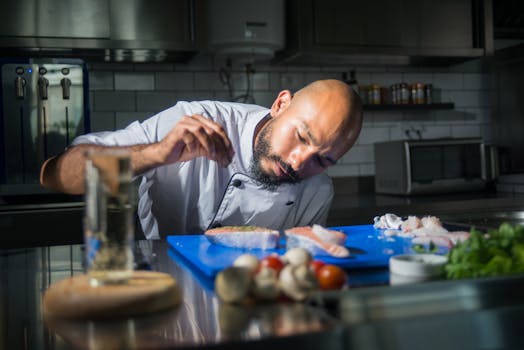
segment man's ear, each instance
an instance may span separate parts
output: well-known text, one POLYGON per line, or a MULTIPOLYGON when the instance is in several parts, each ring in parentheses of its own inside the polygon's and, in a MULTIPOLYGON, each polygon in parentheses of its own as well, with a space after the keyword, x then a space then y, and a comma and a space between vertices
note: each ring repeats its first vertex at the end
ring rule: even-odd
POLYGON ((276 117, 281 114, 284 110, 288 108, 290 104, 293 97, 292 93, 288 90, 282 90, 278 95, 273 104, 271 108, 271 115, 272 117, 276 117))

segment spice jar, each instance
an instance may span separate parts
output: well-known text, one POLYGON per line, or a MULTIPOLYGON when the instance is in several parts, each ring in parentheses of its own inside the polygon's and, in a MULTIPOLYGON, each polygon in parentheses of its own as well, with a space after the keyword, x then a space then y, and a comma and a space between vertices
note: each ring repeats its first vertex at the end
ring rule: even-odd
POLYGON ((368 93, 369 99, 369 101, 368 101, 370 104, 377 105, 381 104, 381 91, 380 86, 376 84, 372 84, 369 89, 369 95, 368 93))
POLYGON ((409 104, 410 96, 410 92, 407 83, 401 83, 400 86, 400 104, 409 104))
POLYGON ((413 103, 416 104, 424 104, 425 100, 425 97, 424 84, 420 83, 417 83, 413 85, 415 87, 412 91, 412 95, 413 103))
POLYGON ((409 86, 411 100, 410 102, 414 104, 416 104, 416 97, 417 93, 416 88, 417 88, 415 83, 410 85, 409 86))
POLYGON ((396 102, 397 104, 401 104, 401 85, 402 84, 398 83, 396 85, 395 83, 396 102))
POLYGON ((398 103, 397 96, 397 84, 394 84, 390 86, 391 101, 393 105, 398 103))

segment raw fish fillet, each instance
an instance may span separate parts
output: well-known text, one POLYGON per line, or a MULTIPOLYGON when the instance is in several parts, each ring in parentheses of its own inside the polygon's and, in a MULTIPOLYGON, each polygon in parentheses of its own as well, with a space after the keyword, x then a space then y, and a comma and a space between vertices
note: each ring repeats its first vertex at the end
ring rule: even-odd
POLYGON ((408 217, 401 225, 401 227, 402 231, 406 233, 422 227, 422 223, 420 219, 416 216, 408 216, 408 217))
MULTIPOLYGON (((286 240, 287 238, 286 246, 287 250, 296 247, 301 247, 309 251, 313 255, 327 255, 341 258, 350 256, 349 250, 341 244, 330 242, 334 237, 329 235, 326 241, 322 234, 320 236, 314 231, 312 227, 305 226, 303 227, 297 227, 285 230, 286 240)), ((317 227, 316 231, 318 231, 317 227)))
POLYGON ((425 245, 432 242, 436 245, 450 248, 460 242, 466 240, 469 236, 469 232, 461 231, 449 232, 442 224, 438 217, 429 215, 420 218, 416 216, 408 216, 406 220, 400 219, 401 223, 397 229, 395 229, 399 217, 393 214, 387 214, 374 218, 374 228, 382 229, 385 236, 396 236, 413 238, 412 243, 425 245))
POLYGON ((235 248, 262 249, 271 249, 276 248, 279 240, 279 232, 268 228, 252 226, 226 226, 215 228, 205 231, 205 235, 211 243, 235 248))
POLYGON ((387 213, 387 214, 380 216, 378 216, 374 217, 374 227, 380 229, 399 229, 402 223, 403 223, 402 218, 396 215, 391 213, 387 213))
POLYGON ((421 244, 426 245, 432 242, 436 245, 451 248, 459 242, 464 242, 468 237, 469 239, 470 233, 465 231, 459 231, 447 232, 442 233, 421 235, 415 237, 412 241, 413 244, 421 244))
POLYGON ((311 229, 315 235, 323 241, 328 243, 332 243, 342 245, 345 243, 347 236, 343 233, 339 231, 329 229, 315 223, 311 228, 311 229))

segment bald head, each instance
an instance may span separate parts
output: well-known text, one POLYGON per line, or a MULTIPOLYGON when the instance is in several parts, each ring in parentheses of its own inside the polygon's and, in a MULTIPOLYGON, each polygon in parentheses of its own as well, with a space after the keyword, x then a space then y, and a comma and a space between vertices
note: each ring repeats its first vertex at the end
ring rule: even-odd
POLYGON ((295 93, 289 107, 292 109, 296 106, 307 106, 318 113, 317 118, 330 125, 333 133, 332 137, 345 145, 344 150, 344 154, 354 144, 360 132, 362 124, 362 103, 360 98, 349 85, 339 80, 331 79, 326 80, 319 80, 309 84, 295 93))
POLYGON ((277 184, 284 182, 296 182, 318 174, 335 164, 354 144, 360 132, 362 121, 362 106, 359 96, 346 84, 337 80, 321 80, 310 84, 293 94, 288 90, 281 91, 271 107, 271 118, 255 131, 253 164, 252 169, 256 169, 255 176, 265 183, 277 184))

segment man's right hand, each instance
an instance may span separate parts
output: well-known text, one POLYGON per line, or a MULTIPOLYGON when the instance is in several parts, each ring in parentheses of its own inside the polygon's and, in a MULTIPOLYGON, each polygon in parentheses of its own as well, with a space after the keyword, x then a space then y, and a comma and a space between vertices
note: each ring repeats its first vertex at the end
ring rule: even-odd
POLYGON ((205 157, 211 160, 217 161, 221 166, 225 167, 231 162, 234 152, 230 141, 223 127, 215 122, 201 115, 184 116, 167 135, 160 141, 156 147, 164 164, 187 161, 199 157, 205 157))
POLYGON ((86 144, 82 144, 71 147, 61 155, 48 159, 42 166, 40 177, 41 184, 45 187, 60 192, 75 194, 80 194, 84 192, 84 176, 85 152, 89 149, 96 149, 117 148, 128 149, 131 153, 131 161, 134 175, 138 175, 155 167, 172 163, 186 161, 202 156, 218 162, 222 166, 226 167, 231 161, 234 154, 231 143, 222 126, 200 115, 185 116, 177 123, 161 141, 153 144, 143 144, 128 146, 105 146, 86 144))

